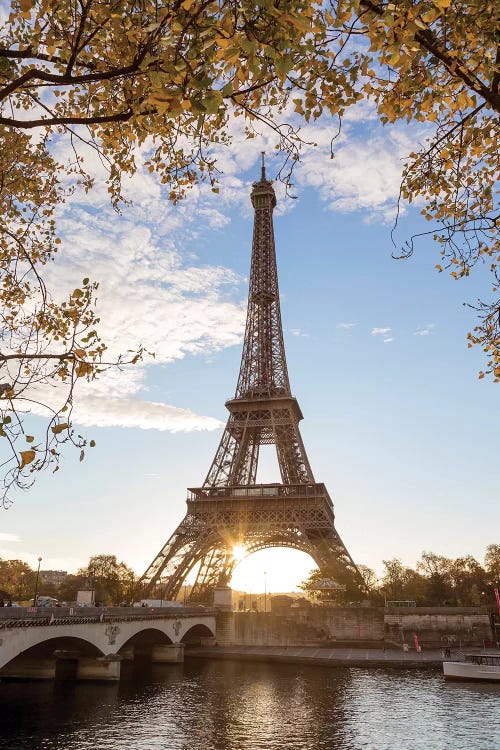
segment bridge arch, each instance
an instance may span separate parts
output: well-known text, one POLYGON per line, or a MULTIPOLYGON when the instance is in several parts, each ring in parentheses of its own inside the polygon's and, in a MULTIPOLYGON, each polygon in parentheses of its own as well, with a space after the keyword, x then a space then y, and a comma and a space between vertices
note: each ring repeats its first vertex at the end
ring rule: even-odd
POLYGON ((319 567, 320 561, 314 554, 315 550, 307 539, 303 538, 300 532, 288 535, 279 535, 273 534, 271 537, 254 540, 244 543, 244 551, 242 555, 236 562, 235 567, 250 556, 257 552, 267 549, 277 548, 288 549, 293 549, 306 554, 311 558, 312 563, 319 567))
POLYGON ((149 647, 155 645, 170 645, 174 642, 162 629, 156 628, 148 627, 140 630, 135 633, 126 640, 125 640, 116 653, 120 654, 131 647, 149 647))
POLYGON ((184 634, 181 639, 181 642, 192 646, 197 645, 201 645, 202 638, 212 638, 216 635, 208 626, 202 623, 198 623, 198 624, 191 626, 184 634))
POLYGON ((36 677, 53 676, 57 660, 57 651, 60 655, 64 654, 75 660, 80 656, 96 658, 104 655, 102 650, 94 643, 84 638, 64 635, 37 640, 24 648, 22 643, 10 654, 10 658, 3 664, 0 673, 6 676, 20 674, 36 677))

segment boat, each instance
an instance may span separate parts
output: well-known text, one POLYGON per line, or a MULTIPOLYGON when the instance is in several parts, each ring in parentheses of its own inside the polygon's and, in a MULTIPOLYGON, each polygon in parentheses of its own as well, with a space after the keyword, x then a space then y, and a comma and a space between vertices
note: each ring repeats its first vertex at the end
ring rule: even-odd
POLYGON ((496 682, 500 683, 500 654, 485 653, 479 654, 464 654, 464 661, 443 661, 443 671, 445 679, 457 681, 481 681, 496 682))

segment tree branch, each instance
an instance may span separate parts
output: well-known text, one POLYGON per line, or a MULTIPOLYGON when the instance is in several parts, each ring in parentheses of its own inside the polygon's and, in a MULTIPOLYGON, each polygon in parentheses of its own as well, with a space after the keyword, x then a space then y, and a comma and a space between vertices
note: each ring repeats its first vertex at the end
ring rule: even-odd
MULTIPOLYGON (((131 119, 136 113, 129 109, 125 112, 119 113, 113 115, 70 117, 41 118, 36 120, 19 120, 11 118, 0 117, 0 125, 4 125, 12 127, 28 129, 38 127, 45 127, 57 125, 70 125, 79 124, 88 125, 113 122, 125 122, 131 119)), ((138 114, 142 115, 153 114, 153 110, 138 114)))

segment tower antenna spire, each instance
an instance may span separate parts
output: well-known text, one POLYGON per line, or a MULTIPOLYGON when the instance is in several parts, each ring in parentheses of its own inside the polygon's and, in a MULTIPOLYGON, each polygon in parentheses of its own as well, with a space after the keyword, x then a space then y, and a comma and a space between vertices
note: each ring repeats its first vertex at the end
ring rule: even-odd
POLYGON ((261 180, 264 181, 266 180, 265 165, 265 153, 263 150, 261 153, 261 180))

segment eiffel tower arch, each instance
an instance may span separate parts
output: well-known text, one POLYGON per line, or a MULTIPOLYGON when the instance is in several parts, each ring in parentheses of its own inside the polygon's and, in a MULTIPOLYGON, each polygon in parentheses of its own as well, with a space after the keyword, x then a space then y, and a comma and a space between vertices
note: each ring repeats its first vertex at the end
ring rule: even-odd
POLYGON ((339 583, 352 588, 364 588, 363 579, 336 529, 333 504, 324 484, 315 481, 300 433, 299 424, 303 417, 299 405, 290 388, 283 337, 273 225, 273 210, 276 205, 276 197, 271 183, 266 178, 263 158, 261 179, 252 185, 251 198, 255 213, 247 316, 240 370, 234 398, 226 402, 229 417, 213 461, 202 487, 188 489, 187 514, 138 582, 143 596, 160 587, 164 599, 175 599, 189 571, 198 566, 189 601, 210 603, 216 586, 230 581, 236 562, 233 551, 236 545, 243 545, 246 555, 268 547, 292 547, 310 555, 318 567, 339 583), (282 482, 270 484, 256 484, 259 450, 262 445, 275 445, 282 482))

